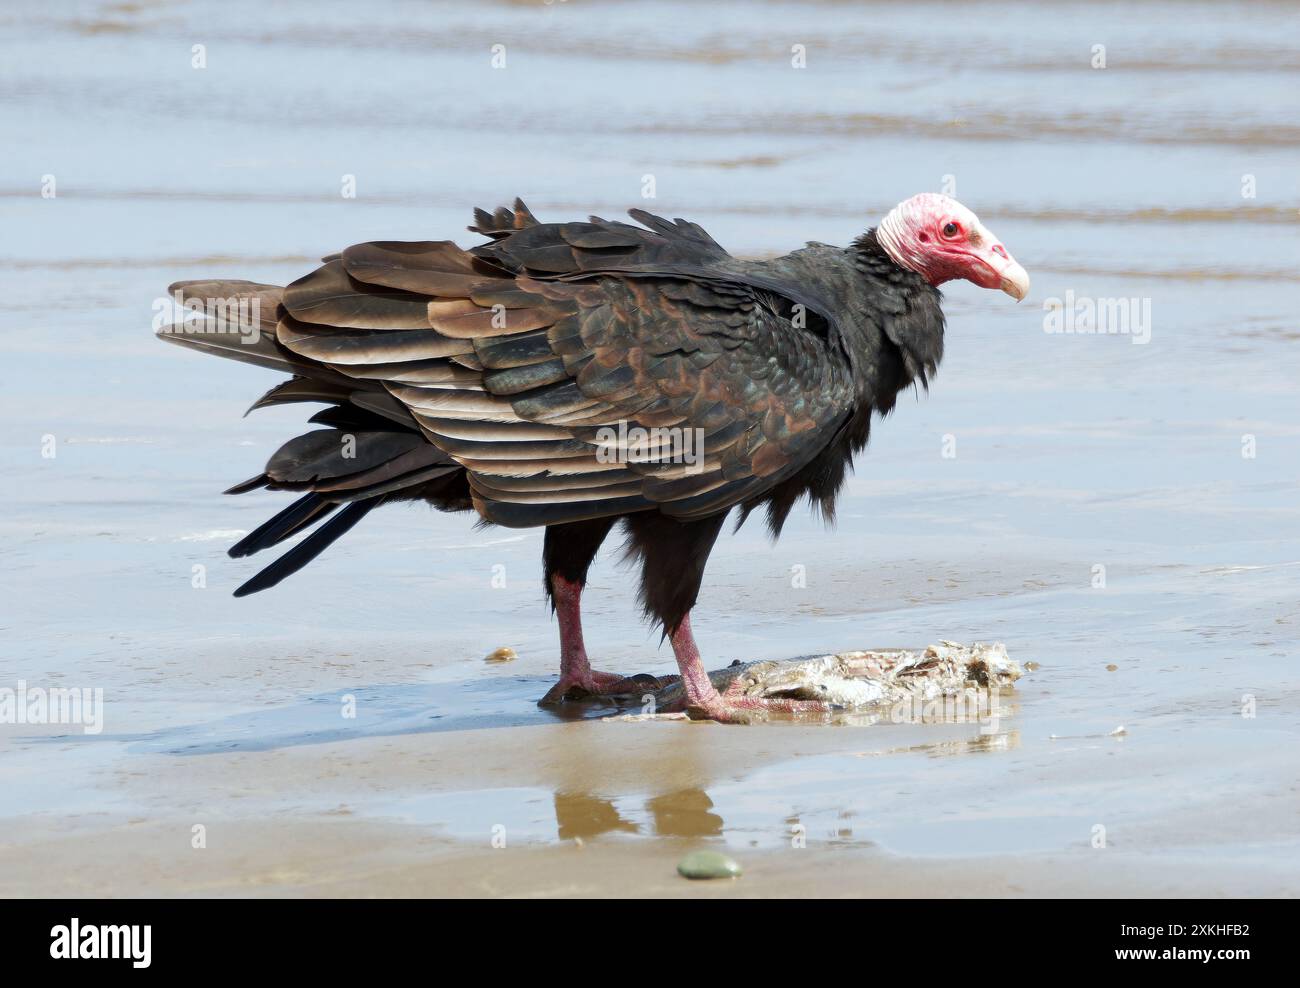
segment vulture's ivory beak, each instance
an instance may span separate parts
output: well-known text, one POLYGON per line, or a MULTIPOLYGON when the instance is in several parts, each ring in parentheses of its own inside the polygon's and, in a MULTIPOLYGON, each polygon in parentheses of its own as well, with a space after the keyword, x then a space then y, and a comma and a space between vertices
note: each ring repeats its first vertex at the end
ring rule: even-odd
POLYGON ((970 253, 972 272, 965 277, 983 288, 990 289, 997 288, 1019 301, 1024 299, 1029 292, 1030 280, 1026 271, 986 227, 978 225, 972 231, 970 238, 970 253))
POLYGON ((1028 293, 1030 285, 1029 277, 1023 266, 1013 260, 1008 259, 1009 263, 999 271, 1001 279, 999 288, 1004 292, 1018 301, 1023 300, 1028 293))

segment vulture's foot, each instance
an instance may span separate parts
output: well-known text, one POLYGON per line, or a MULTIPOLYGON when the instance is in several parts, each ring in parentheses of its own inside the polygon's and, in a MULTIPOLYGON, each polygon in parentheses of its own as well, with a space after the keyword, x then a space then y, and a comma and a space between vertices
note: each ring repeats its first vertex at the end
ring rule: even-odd
POLYGON ((691 630, 688 614, 671 633, 670 637, 681 672, 682 693, 663 708, 665 712, 684 710, 692 720, 714 720, 720 723, 750 723, 765 719, 770 713, 827 715, 838 709, 836 705, 824 701, 758 697, 745 693, 742 678, 733 676, 720 692, 703 664, 691 630))
POLYGON ((640 674, 628 677, 619 674, 587 669, 579 673, 561 676, 560 680, 538 702, 539 707, 556 706, 567 701, 578 701, 595 696, 634 696, 657 690, 669 684, 677 677, 657 678, 647 674, 640 674))
POLYGON ((829 715, 839 708, 834 704, 822 701, 753 697, 730 688, 720 693, 713 689, 711 696, 706 694, 690 698, 685 705, 684 710, 692 720, 711 720, 721 723, 746 724, 764 720, 770 713, 829 715))
MULTIPOLYGON (((592 697, 609 696, 640 697, 648 691, 657 691, 669 682, 644 674, 629 677, 591 669, 587 655, 581 627, 580 604, 583 582, 567 579, 558 572, 548 575, 560 631, 560 679, 537 704, 544 707, 557 706, 566 701, 578 701, 592 697)), ((548 527, 547 535, 549 547, 553 530, 548 527)))

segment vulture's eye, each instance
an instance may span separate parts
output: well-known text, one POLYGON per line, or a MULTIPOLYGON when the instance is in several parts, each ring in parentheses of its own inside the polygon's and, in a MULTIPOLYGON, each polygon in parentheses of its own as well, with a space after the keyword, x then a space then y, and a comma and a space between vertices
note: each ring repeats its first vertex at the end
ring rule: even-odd
POLYGON ((954 222, 949 222, 943 227, 942 232, 945 237, 951 238, 955 236, 960 232, 960 228, 958 224, 954 222))

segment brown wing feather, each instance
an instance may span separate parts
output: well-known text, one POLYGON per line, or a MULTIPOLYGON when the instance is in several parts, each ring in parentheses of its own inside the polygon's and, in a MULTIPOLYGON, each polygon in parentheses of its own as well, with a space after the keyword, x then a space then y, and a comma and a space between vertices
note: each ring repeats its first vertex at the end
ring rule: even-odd
POLYGON ((541 224, 517 201, 515 209, 476 213, 477 230, 494 239, 471 253, 446 242, 358 244, 286 290, 277 339, 288 350, 359 378, 379 381, 408 409, 429 440, 467 469, 475 506, 485 518, 506 525, 548 524, 654 508, 683 519, 718 513, 761 493, 809 462, 824 447, 853 404, 847 369, 816 335, 796 329, 749 287, 718 276, 717 264, 727 254, 696 225, 633 212, 645 228, 593 218, 589 223, 541 224), (653 432, 643 444, 636 429, 683 429, 678 436, 653 432), (682 441, 695 462, 682 463, 682 441))

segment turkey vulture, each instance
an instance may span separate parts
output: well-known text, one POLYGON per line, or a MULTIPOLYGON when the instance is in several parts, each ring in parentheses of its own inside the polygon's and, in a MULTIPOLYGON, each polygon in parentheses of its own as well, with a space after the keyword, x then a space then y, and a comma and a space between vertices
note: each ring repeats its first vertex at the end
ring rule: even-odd
POLYGON ((951 197, 924 193, 903 202, 846 249, 818 243, 771 260, 737 260, 695 223, 629 210, 638 225, 592 217, 586 222, 541 223, 519 199, 512 208, 475 211, 473 230, 488 241, 465 251, 452 242, 368 242, 347 248, 286 288, 243 281, 184 281, 168 289, 183 309, 212 317, 163 328, 164 339, 291 374, 254 404, 324 403, 310 421, 323 427, 285 442, 257 476, 229 490, 302 491, 299 499, 231 547, 231 557, 251 555, 314 527, 310 535, 235 591, 238 597, 272 587, 308 563, 377 506, 396 500, 426 500, 444 511, 474 511, 485 524, 544 528, 544 586, 560 625, 561 675, 542 704, 584 695, 626 693, 650 681, 594 671, 581 632, 580 600, 589 566, 616 521, 626 526, 629 553, 641 560, 640 600, 675 649, 688 714, 726 722, 747 720, 757 708, 812 712, 825 706, 811 701, 753 699, 714 690, 693 640, 690 619, 710 552, 728 514, 765 506, 773 538, 801 496, 829 519, 852 457, 866 445, 872 416, 890 413, 902 388, 927 385, 942 355, 944 322, 937 285, 958 278, 1024 298, 1028 275, 975 215, 951 197))

